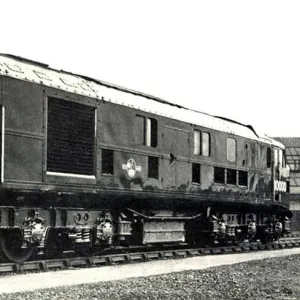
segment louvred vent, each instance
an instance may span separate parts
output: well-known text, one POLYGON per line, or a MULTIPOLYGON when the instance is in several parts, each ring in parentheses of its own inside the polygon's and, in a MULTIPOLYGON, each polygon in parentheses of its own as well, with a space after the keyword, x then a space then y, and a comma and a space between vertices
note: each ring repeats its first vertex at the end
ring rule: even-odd
POLYGON ((63 173, 86 175, 94 175, 95 134, 95 108, 81 104, 50 97, 48 99, 47 152, 47 171, 63 173))

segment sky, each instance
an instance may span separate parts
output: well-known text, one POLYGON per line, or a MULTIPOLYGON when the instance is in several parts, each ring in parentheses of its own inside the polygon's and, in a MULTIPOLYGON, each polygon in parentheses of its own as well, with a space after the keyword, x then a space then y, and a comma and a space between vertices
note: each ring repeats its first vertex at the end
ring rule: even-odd
POLYGON ((255 1, 214 1, 138 0, 103 1, 99 0, 71 1, 12 0, 1 2, 0 33, 0 52, 13 54, 49 64, 51 67, 85 75, 153 95, 183 106, 211 114, 233 119, 242 123, 253 125, 259 132, 263 132, 270 136, 300 136, 300 1, 255 1))

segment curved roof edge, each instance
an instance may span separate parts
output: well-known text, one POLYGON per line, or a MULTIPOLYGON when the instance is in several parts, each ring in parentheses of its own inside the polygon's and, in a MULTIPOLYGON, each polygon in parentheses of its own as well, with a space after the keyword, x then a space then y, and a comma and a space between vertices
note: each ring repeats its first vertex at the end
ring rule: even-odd
POLYGON ((258 134, 251 125, 247 125, 222 117, 217 117, 172 103, 157 97, 92 78, 86 76, 75 74, 61 70, 52 69, 46 64, 38 62, 28 59, 8 54, 0 54, 0 74, 6 76, 51 87, 85 96, 94 98, 133 108, 147 112, 179 120, 188 123, 248 138, 284 148, 283 144, 263 134, 258 134))

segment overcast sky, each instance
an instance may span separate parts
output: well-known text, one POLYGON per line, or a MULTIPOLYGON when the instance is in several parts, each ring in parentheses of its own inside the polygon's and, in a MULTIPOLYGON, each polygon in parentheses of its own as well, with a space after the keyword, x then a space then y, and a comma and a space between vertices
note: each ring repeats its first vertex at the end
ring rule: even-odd
POLYGON ((47 63, 52 67, 78 73, 148 93, 185 106, 215 115, 219 115, 249 124, 271 136, 300 136, 300 1, 241 1, 186 1, 141 1, 122 0, 118 1, 74 1, 34 1, 1 1, 0 34, 0 52, 14 54, 47 63))

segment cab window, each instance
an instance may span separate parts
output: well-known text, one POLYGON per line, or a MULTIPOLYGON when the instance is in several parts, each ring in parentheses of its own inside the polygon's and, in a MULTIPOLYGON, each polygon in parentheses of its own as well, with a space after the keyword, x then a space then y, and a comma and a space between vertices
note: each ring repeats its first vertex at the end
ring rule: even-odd
POLYGON ((278 149, 274 149, 274 163, 276 167, 278 163, 278 149))
POLYGON ((267 159, 266 157, 267 163, 267 168, 271 168, 271 149, 269 146, 267 149, 267 159))
POLYGON ((158 131, 157 120, 153 118, 149 118, 144 116, 138 115, 136 115, 135 120, 135 139, 137 144, 140 145, 145 145, 149 147, 153 147, 153 148, 157 147, 157 141, 158 131))

